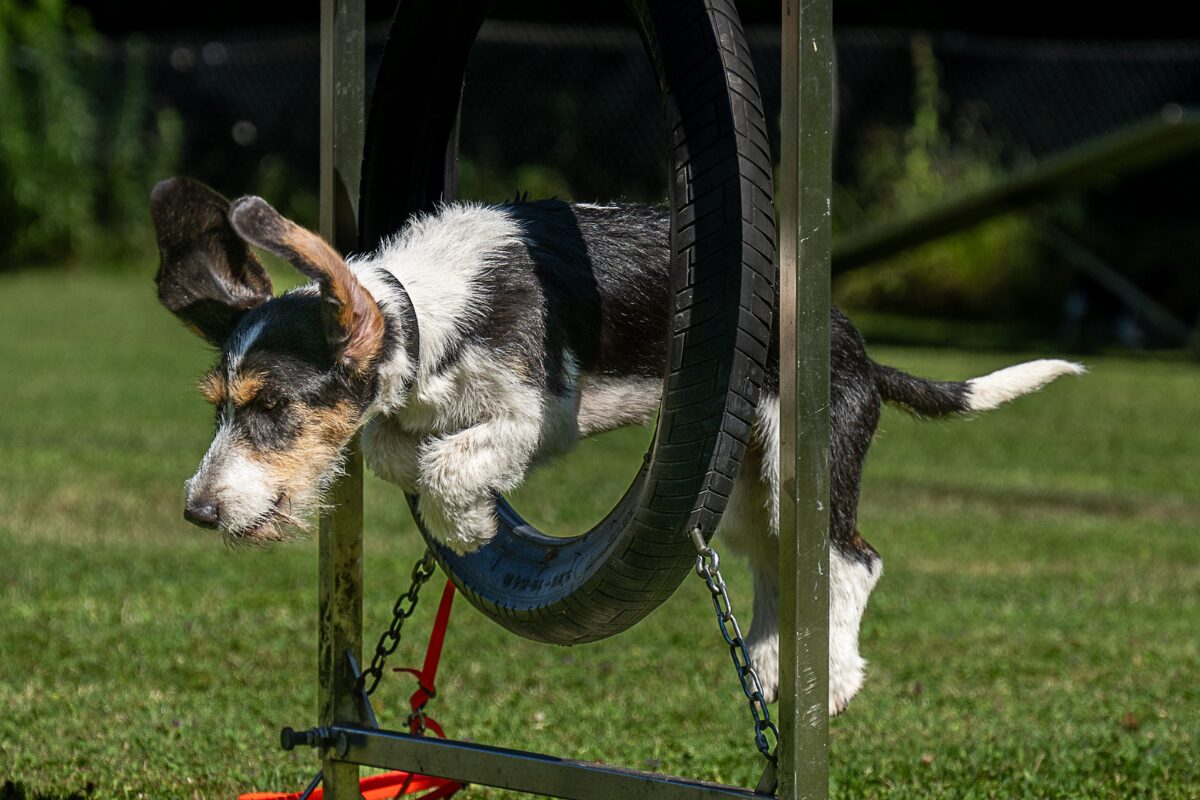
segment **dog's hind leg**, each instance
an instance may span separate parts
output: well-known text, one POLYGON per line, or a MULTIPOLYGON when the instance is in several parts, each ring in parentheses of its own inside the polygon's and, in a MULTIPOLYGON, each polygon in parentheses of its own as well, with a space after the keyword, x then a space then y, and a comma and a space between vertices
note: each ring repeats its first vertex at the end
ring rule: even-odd
POLYGON ((751 661, 761 681, 765 697, 769 703, 776 699, 778 688, 778 539, 776 527, 778 495, 774 488, 778 483, 770 476, 777 475, 777 461, 767 462, 764 452, 764 435, 769 437, 774 424, 764 425, 762 410, 759 423, 748 446, 732 492, 718 528, 715 546, 720 550, 727 549, 747 557, 753 577, 755 591, 752 622, 746 641, 751 661))
MULTIPOLYGON (((858 633, 868 598, 883 569, 878 553, 857 533, 857 506, 862 469, 879 418, 880 402, 863 349, 856 336, 835 338, 830 417, 830 566, 829 713, 841 713, 862 686, 865 662, 859 654, 858 633)), ((768 700, 775 700, 778 688, 778 581, 793 579, 778 574, 779 453, 778 398, 767 395, 761 400, 753 438, 720 529, 727 540, 749 557, 756 588, 753 623, 747 641, 768 700)))
POLYGON ((835 312, 833 321, 835 332, 832 354, 830 429, 830 566, 829 710, 831 714, 841 713, 862 686, 866 663, 859 653, 859 629, 869 596, 882 572, 882 561, 877 553, 862 537, 857 528, 857 507, 864 463, 880 416, 881 399, 861 339, 845 319, 835 312))
POLYGON ((849 552, 839 544, 833 543, 830 550, 830 622, 829 711, 831 715, 842 713, 864 682, 866 662, 859 653, 859 629, 869 596, 882 572, 882 561, 875 550, 856 533, 857 548, 849 552))

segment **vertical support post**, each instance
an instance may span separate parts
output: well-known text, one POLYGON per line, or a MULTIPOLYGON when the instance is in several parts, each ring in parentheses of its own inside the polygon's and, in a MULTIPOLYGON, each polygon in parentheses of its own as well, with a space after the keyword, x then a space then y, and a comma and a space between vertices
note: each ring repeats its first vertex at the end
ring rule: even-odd
POLYGON ((829 505, 830 283, 833 104, 833 52, 831 0, 782 0, 782 68, 780 238, 781 290, 780 439, 781 443, 780 571, 781 583, 779 797, 789 800, 824 800, 828 797, 829 505))
MULTIPOLYGON (((365 113, 365 0, 321 0, 320 131, 320 233, 342 253, 357 249, 357 224, 365 113)), ((318 711, 319 723, 326 726, 335 722, 362 723, 364 710, 352 691, 355 680, 345 654, 350 651, 361 664, 362 638, 362 508, 363 464, 357 435, 348 450, 345 474, 332 489, 329 508, 320 519, 319 570, 319 684, 318 711)), ((359 800, 359 766, 331 759, 328 748, 321 755, 326 799, 335 800, 359 800)))

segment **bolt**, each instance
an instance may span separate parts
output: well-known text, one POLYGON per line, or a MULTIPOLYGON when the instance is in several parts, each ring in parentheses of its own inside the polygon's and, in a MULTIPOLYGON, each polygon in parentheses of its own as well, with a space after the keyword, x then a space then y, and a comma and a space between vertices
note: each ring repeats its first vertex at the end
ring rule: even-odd
POLYGON ((328 745, 329 735, 327 728, 314 728, 298 732, 289 726, 281 729, 280 744, 283 750, 290 751, 298 746, 305 745, 312 747, 320 747, 328 745))

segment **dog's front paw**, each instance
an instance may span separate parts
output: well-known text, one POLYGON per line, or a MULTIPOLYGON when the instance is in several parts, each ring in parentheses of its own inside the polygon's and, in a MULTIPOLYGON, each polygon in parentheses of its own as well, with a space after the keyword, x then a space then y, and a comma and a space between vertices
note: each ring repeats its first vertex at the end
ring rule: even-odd
POLYGON ((481 448, 472 448, 472 439, 459 434, 425 442, 421 447, 416 488, 420 496, 420 512, 430 534, 459 554, 476 550, 494 537, 497 529, 494 498, 485 473, 479 469, 477 459, 481 448))
POLYGON ((396 422, 383 417, 376 417, 368 422, 363 431, 362 439, 364 458, 370 469, 383 480, 397 485, 406 492, 413 490, 418 480, 420 437, 405 430, 396 422))
POLYGON ((420 494, 419 507, 420 516, 430 534, 441 543, 460 555, 473 551, 484 545, 495 536, 498 524, 494 510, 494 503, 490 495, 465 504, 449 504, 430 491, 424 491, 420 494))

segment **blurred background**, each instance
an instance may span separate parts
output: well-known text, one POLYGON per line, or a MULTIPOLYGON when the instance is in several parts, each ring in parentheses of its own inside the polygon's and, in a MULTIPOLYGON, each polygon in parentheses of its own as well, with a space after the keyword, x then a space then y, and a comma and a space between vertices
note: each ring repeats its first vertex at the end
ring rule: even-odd
MULTIPOLYGON (((163 174, 190 174, 231 195, 257 191, 305 223, 316 223, 318 14, 314 3, 262 8, 220 0, 198 7, 159 3, 147 8, 113 0, 75 5, 58 0, 3 0, 0 18, 0 271, 67 263, 103 270, 143 261, 153 249, 145 208, 148 187, 163 174)), ((1015 3, 966 7, 845 0, 836 4, 838 113, 834 233, 846 237, 1002 183, 1009 175, 1200 101, 1200 39, 1187 39, 1173 4, 1155 1, 1124 12, 1099 14, 1083 3, 1015 3)), ((1193 340, 1200 303, 1200 231, 1195 198, 1200 156, 1191 147, 1110 179, 1096 174, 1084 190, 1030 199, 1022 208, 956 235, 838 275, 835 298, 860 318, 871 339, 925 342, 947 339, 1006 345, 1045 343, 1079 350, 1099 348, 1178 348, 1193 340)), ((586 200, 660 200, 665 196, 662 118, 656 86, 635 32, 618 4, 590 0, 547 11, 543 3, 502 0, 479 37, 465 89, 462 135, 462 195, 496 201, 520 191, 586 200)), ((778 153, 778 8, 766 0, 741 3, 778 153)), ((386 36, 389 5, 370 1, 370 56, 376 60, 386 36)))

